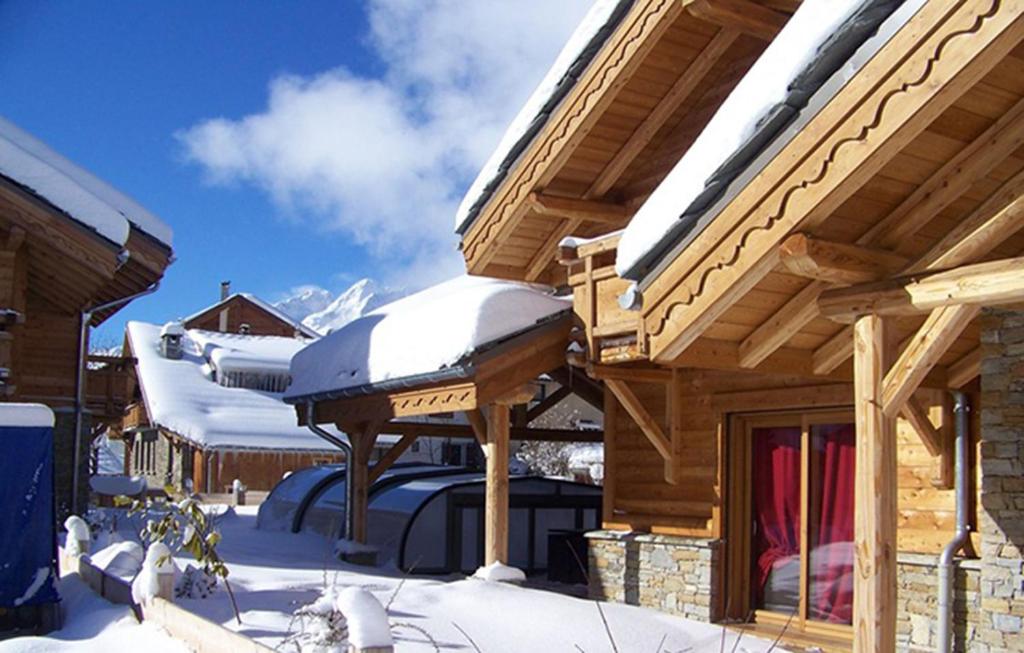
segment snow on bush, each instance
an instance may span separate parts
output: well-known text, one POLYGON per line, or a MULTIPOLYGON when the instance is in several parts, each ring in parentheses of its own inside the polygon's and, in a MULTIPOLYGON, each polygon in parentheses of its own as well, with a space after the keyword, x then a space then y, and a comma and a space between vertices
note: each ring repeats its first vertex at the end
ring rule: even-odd
POLYGON ((86 550, 82 550, 83 543, 88 549, 88 544, 91 540, 91 534, 88 524, 80 517, 76 515, 71 515, 64 521, 64 526, 67 532, 67 536, 65 544, 65 549, 68 554, 74 556, 81 555, 89 552, 86 550))
POLYGON ((525 581, 526 577, 524 572, 517 568, 506 565, 497 561, 486 566, 478 568, 474 574, 473 578, 486 581, 495 582, 502 582, 519 583, 525 581))
POLYGON ((208 598, 215 591, 217 584, 217 578, 201 568, 188 564, 175 583, 174 594, 175 598, 202 599, 208 598))
POLYGON ((336 606, 346 618, 348 625, 348 639, 350 646, 361 649, 392 646, 393 644, 387 613, 382 604, 365 588, 352 586, 343 590, 337 597, 336 606))
POLYGON ((160 576, 168 574, 174 574, 175 568, 170 549, 164 543, 156 542, 151 544, 145 555, 141 570, 132 583, 132 598, 135 603, 141 605, 147 604, 158 595, 160 588, 160 576))
POLYGON ((348 631, 347 620, 337 606, 337 596, 333 587, 328 587, 317 600, 298 609, 293 616, 292 628, 297 625, 297 632, 285 639, 285 643, 293 644, 300 653, 345 653, 347 649, 348 631))

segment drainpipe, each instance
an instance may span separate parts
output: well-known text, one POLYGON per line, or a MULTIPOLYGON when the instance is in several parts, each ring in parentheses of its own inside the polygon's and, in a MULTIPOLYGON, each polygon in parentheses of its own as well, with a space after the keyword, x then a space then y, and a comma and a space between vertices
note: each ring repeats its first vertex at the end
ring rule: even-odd
POLYGON ((94 314, 128 303, 138 298, 154 293, 159 287, 159 280, 142 291, 130 296, 121 298, 83 310, 80 315, 79 354, 78 365, 76 370, 74 416, 74 446, 72 460, 73 468, 72 511, 77 510, 78 502, 79 474, 79 453, 81 442, 86 388, 85 375, 87 366, 89 325, 94 314))
POLYGON ((354 513, 351 508, 353 497, 353 458, 351 444, 335 436, 317 425, 315 419, 315 404, 312 399, 306 401, 306 425, 314 434, 342 450, 345 455, 345 479, 346 485, 345 492, 346 496, 345 505, 346 509, 342 535, 345 540, 351 540, 353 531, 353 519, 354 513))
POLYGON ((967 482, 968 478, 967 449, 968 415, 970 409, 967 397, 964 392, 956 391, 953 393, 954 401, 955 429, 955 502, 956 530, 953 538, 945 547, 940 557, 938 568, 939 587, 938 594, 938 626, 936 651, 940 653, 950 653, 953 649, 952 640, 953 586, 954 556, 968 541, 970 528, 967 522, 967 482))

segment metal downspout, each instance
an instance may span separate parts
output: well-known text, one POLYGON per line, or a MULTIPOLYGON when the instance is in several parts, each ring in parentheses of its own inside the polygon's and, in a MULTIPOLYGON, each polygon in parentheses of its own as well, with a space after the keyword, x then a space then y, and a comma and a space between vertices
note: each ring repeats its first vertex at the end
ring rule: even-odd
POLYGON ((138 298, 154 293, 159 288, 160 284, 158 280, 146 289, 136 294, 118 299, 83 310, 80 315, 80 326, 78 360, 75 383, 74 424, 74 446, 72 454, 73 478, 71 511, 76 512, 78 507, 80 450, 85 402, 85 374, 87 365, 89 325, 94 314, 112 308, 128 303, 138 298))
POLYGON ((354 513, 351 508, 353 496, 353 458, 351 445, 318 426, 315 421, 315 403, 311 400, 306 401, 306 425, 314 434, 342 450, 345 455, 345 522, 343 526, 343 539, 351 540, 353 529, 353 517, 354 513))
POLYGON ((968 541, 970 528, 967 522, 967 483, 968 477, 967 448, 968 415, 970 408, 965 392, 954 391, 955 439, 955 503, 956 529, 953 539, 946 545, 939 559, 938 572, 938 620, 936 652, 948 653, 953 650, 952 636, 953 584, 954 556, 968 541))

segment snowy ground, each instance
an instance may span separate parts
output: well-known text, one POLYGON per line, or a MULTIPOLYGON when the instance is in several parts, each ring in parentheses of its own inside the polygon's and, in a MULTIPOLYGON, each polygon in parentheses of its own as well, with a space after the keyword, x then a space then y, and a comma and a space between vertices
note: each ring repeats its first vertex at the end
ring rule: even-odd
POLYGON ((144 650, 148 653, 187 653, 188 648, 156 626, 138 623, 128 606, 112 604, 96 595, 75 573, 62 578, 58 585, 62 601, 61 606, 64 622, 63 627, 45 637, 21 637, 0 642, 0 653, 90 652, 107 653, 118 651, 139 651, 144 650))
MULTIPOLYGON (((596 603, 550 592, 470 579, 428 579, 417 577, 404 579, 396 573, 346 565, 332 559, 326 540, 312 535, 263 532, 255 529, 255 507, 248 506, 222 517, 219 524, 224 539, 218 548, 229 564, 231 583, 240 604, 242 626, 235 623, 226 593, 220 589, 208 599, 179 601, 182 606, 275 648, 291 630, 293 610, 315 600, 328 582, 340 589, 357 584, 371 591, 388 609, 398 652, 475 650, 471 640, 485 653, 509 651, 583 651, 587 653, 602 653, 613 650, 602 621, 602 611, 619 651, 679 653, 722 650, 722 629, 636 607, 603 603, 600 611, 596 603)), ((733 650, 734 632, 726 633, 725 651, 768 651, 772 644, 745 634, 733 650)))

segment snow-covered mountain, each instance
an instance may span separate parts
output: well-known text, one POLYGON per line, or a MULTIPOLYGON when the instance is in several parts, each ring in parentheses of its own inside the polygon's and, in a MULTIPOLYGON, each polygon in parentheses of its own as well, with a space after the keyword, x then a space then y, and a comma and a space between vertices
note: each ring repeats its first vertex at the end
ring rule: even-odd
POLYGON ((274 304, 275 307, 294 319, 302 321, 306 316, 324 310, 335 298, 331 292, 319 286, 309 285, 294 289, 294 294, 274 304))
POLYGON ((303 324, 319 333, 326 334, 381 306, 401 298, 408 294, 408 290, 383 287, 370 279, 361 279, 335 297, 327 290, 314 286, 303 287, 297 294, 279 302, 275 306, 295 318, 302 320, 303 324))

